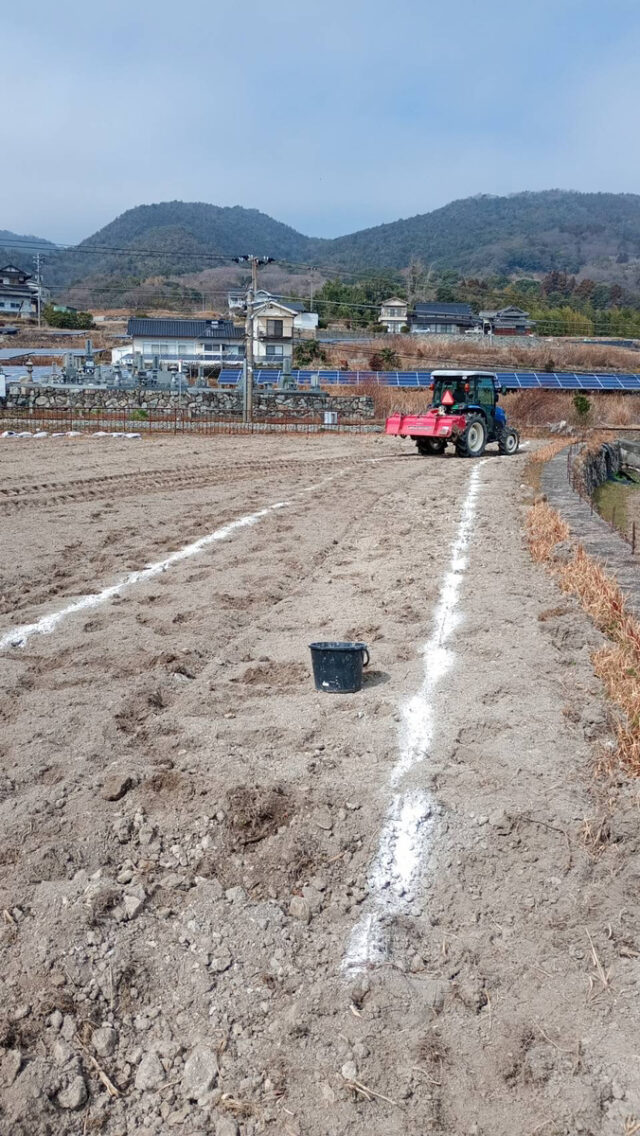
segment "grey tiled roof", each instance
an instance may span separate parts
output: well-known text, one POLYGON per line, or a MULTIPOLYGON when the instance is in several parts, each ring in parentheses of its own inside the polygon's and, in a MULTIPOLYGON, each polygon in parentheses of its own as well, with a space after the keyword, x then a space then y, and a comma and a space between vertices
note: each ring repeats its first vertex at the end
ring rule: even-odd
POLYGON ((415 304, 415 313, 418 318, 429 317, 439 315, 472 317, 473 314, 470 305, 466 303, 442 303, 437 302, 423 302, 415 304))
POLYGON ((128 336, 185 339, 242 339, 244 335, 244 328, 235 325, 229 320, 193 320, 138 318, 131 318, 128 322, 128 336))

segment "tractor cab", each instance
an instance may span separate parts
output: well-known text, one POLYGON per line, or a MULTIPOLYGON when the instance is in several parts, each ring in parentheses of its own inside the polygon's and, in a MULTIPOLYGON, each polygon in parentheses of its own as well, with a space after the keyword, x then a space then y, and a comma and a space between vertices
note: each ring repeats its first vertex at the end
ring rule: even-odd
POLYGON ((436 409, 442 408, 446 414, 458 414, 477 409, 492 421, 494 417, 499 394, 495 378, 492 374, 432 372, 433 399, 430 405, 436 409))

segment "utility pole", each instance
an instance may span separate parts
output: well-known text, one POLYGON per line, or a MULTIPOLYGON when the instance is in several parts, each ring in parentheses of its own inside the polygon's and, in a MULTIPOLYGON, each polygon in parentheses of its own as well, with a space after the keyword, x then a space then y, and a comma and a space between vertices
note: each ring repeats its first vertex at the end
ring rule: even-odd
POLYGON ((37 299, 37 319, 38 329, 41 325, 41 257, 40 253, 37 253, 34 258, 36 269, 36 277, 37 291, 36 295, 37 299))
POLYGON ((251 262, 251 284, 247 291, 246 304, 245 337, 245 375, 243 409, 243 421, 249 423, 253 421, 253 387, 254 365, 254 341, 255 337, 254 320, 254 311, 255 297, 257 290, 257 273, 259 265, 274 262, 272 257, 256 257, 252 255, 246 255, 234 258, 235 263, 251 262))

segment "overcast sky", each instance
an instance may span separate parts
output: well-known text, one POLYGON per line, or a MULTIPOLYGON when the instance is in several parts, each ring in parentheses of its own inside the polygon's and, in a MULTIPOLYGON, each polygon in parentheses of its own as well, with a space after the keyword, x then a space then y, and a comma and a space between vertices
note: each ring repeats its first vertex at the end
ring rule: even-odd
POLYGON ((3 4, 0 32, 4 109, 0 139, 0 227, 69 242, 84 238, 133 205, 174 199, 256 207, 310 235, 331 236, 426 211, 473 194, 552 188, 638 192, 640 169, 636 122, 640 89, 640 3, 631 0, 541 0, 523 5, 516 0, 393 0, 295 0, 227 2, 216 0, 32 0, 27 4, 3 4))

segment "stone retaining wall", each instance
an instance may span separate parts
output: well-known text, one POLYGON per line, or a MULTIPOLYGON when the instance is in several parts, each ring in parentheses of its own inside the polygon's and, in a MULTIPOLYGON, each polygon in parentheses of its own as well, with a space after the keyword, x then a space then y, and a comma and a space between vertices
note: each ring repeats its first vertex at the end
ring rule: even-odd
POLYGON ((590 502, 573 490, 567 475, 567 452, 564 450, 545 465, 542 473, 541 487, 550 505, 558 511, 569 524, 573 537, 578 540, 589 554, 599 560, 610 574, 615 575, 633 613, 640 618, 640 557, 632 555, 630 548, 623 540, 593 509, 590 502))
MULTIPOLYGON (((9 388, 5 406, 9 409, 114 410, 138 409, 156 413, 173 412, 181 407, 191 417, 204 416, 225 419, 242 418, 243 393, 235 390, 183 389, 181 401, 178 392, 146 390, 142 388, 126 391, 114 389, 61 388, 27 385, 9 388)), ((346 419, 371 420, 376 416, 373 398, 363 395, 335 396, 323 391, 274 391, 254 393, 254 418, 259 419, 292 419, 307 420, 322 419, 325 411, 337 411, 339 421, 346 419)))
POLYGON ((620 443, 604 443, 598 452, 587 454, 580 458, 580 471, 579 475, 585 492, 590 496, 613 475, 619 472, 623 464, 620 443))

